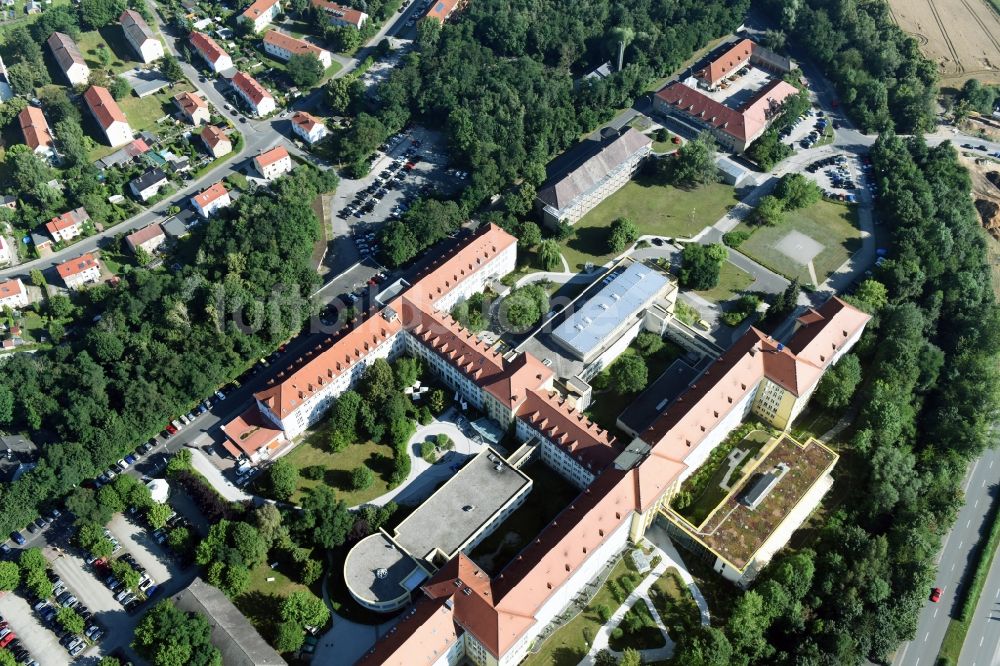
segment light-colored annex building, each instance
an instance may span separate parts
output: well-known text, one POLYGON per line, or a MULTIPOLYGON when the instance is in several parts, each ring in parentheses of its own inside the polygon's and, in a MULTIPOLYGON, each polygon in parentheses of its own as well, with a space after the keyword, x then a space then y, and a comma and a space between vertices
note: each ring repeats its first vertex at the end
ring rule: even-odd
POLYGON ((619 135, 598 140, 586 140, 551 163, 549 177, 538 190, 535 207, 543 223, 553 227, 564 221, 573 225, 606 198, 626 185, 651 152, 652 139, 629 127, 619 135))

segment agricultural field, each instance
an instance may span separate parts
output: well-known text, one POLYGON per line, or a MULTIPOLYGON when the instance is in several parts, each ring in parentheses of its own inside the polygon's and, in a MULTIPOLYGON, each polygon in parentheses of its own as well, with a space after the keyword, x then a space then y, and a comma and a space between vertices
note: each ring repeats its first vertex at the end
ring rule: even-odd
POLYGON ((924 54, 938 63, 943 85, 959 88, 967 78, 976 78, 985 82, 1000 83, 1000 0, 888 0, 892 14, 899 26, 917 39, 924 54))

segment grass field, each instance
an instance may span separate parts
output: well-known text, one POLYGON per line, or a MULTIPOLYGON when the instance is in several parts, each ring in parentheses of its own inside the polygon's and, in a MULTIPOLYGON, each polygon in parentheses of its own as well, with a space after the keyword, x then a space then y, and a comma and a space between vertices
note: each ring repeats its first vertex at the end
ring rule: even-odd
POLYGON ((776 246, 790 232, 795 230, 822 244, 824 248, 813 260, 817 278, 821 284, 861 246, 861 235, 857 225, 856 210, 851 206, 823 200, 805 209, 788 213, 784 222, 774 227, 750 227, 741 223, 738 229, 752 232, 751 237, 740 246, 737 250, 770 269, 791 279, 796 277, 804 284, 813 284, 807 266, 782 253, 776 246))
POLYGON ((700 622, 700 611, 690 592, 676 569, 671 567, 667 569, 653 585, 650 589, 650 598, 669 632, 673 628, 687 628, 697 626, 700 622))
POLYGON ((574 225, 575 235, 562 243, 563 253, 573 271, 579 270, 589 261, 598 266, 613 258, 607 247, 608 228, 615 219, 623 217, 631 218, 637 225, 640 235, 651 234, 672 237, 690 237, 720 219, 738 200, 732 187, 722 184, 713 184, 690 190, 685 190, 662 184, 657 178, 641 174, 617 192, 606 199, 574 225))
POLYGON ((320 466, 325 468, 324 478, 316 481, 300 477, 299 486, 290 501, 299 502, 307 490, 322 483, 337 490, 337 497, 352 506, 364 503, 381 495, 391 489, 388 481, 392 466, 391 459, 393 452, 390 446, 369 442, 354 444, 339 453, 331 453, 327 447, 328 430, 325 423, 311 433, 285 458, 300 470, 310 466, 320 466), (355 491, 351 489, 350 471, 364 463, 376 472, 374 483, 366 490, 355 491))
POLYGON ((663 633, 653 618, 646 600, 640 598, 628 612, 638 617, 641 624, 637 631, 630 633, 623 630, 623 634, 619 639, 612 636, 609 640, 609 646, 613 651, 621 652, 628 648, 640 650, 661 648, 665 645, 663 633))
POLYGON ((114 24, 103 28, 99 31, 94 30, 83 32, 77 41, 77 45, 88 65, 93 70, 98 70, 102 68, 97 53, 102 46, 108 48, 112 56, 107 68, 117 73, 143 64, 134 59, 135 54, 125 39, 120 26, 114 24))
MULTIPOLYGON (((577 616, 546 639, 537 653, 529 655, 523 663, 527 666, 576 666, 586 654, 589 648, 585 633, 592 637, 603 624, 596 612, 597 606, 604 605, 613 610, 621 604, 613 597, 610 587, 605 583, 584 610, 577 616)), ((621 558, 610 573, 609 580, 617 580, 630 572, 626 563, 627 558, 621 558)))
POLYGON ((719 283, 713 288, 709 290, 694 292, 707 300, 722 304, 731 300, 738 299, 747 288, 754 282, 753 276, 726 260, 720 271, 719 283))
MULTIPOLYGON (((171 114, 175 109, 172 98, 181 92, 193 90, 193 87, 186 83, 180 83, 171 88, 166 88, 152 95, 142 98, 132 94, 117 102, 126 117, 134 133, 146 130, 150 130, 156 133, 156 121, 165 115, 171 114)), ((98 145, 89 153, 90 160, 97 160, 110 154, 118 149, 107 145, 106 139, 90 115, 85 113, 83 123, 85 132, 96 140, 98 145)))
MULTIPOLYGON (((27 5, 27 0, 15 0, 14 8, 16 19, 0 22, 0 42, 2 42, 3 33, 14 28, 22 26, 28 26, 35 22, 41 14, 26 15, 23 8, 27 5)), ((48 8, 71 4, 70 0, 52 0, 52 5, 44 5, 48 8)), ((4 7, 5 10, 10 8, 4 7)))

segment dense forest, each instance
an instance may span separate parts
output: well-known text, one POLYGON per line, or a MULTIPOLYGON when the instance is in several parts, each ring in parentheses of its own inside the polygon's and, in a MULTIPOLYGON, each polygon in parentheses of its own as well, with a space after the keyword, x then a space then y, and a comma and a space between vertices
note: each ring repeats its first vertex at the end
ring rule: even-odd
POLYGON ((717 664, 860 664, 867 658, 883 661, 902 641, 914 637, 918 614, 933 578, 941 536, 950 526, 962 501, 960 485, 967 463, 987 446, 989 425, 997 417, 998 397, 997 355, 1000 350, 1000 316, 991 287, 983 240, 969 195, 970 179, 949 143, 930 149, 919 139, 905 141, 891 134, 880 138, 871 151, 881 196, 877 211, 892 232, 891 257, 875 276, 886 288, 859 290, 854 300, 876 315, 857 351, 865 359, 864 382, 854 400, 859 412, 840 470, 865 486, 827 520, 812 548, 783 554, 736 603, 726 627, 690 633, 681 640, 682 663, 717 664))
POLYGON ((39 503, 57 498, 162 429, 165 423, 241 372, 249 361, 266 354, 297 331, 309 312, 302 294, 309 294, 319 279, 308 261, 320 229, 309 205, 318 192, 331 191, 336 185, 336 175, 303 165, 265 191, 246 195, 197 234, 198 248, 189 264, 177 272, 134 270, 124 272, 117 286, 104 285, 82 292, 74 307, 79 321, 100 314, 100 323, 81 327, 78 335, 44 353, 15 355, 6 362, 0 377, 0 428, 27 432, 45 444, 39 466, 2 491, 3 514, 0 518, 0 533, 20 528, 37 515, 39 503))
POLYGON ((761 4, 781 26, 795 44, 817 62, 837 89, 841 103, 865 133, 893 130, 903 133, 930 130, 934 123, 933 105, 936 93, 937 66, 921 54, 916 39, 903 32, 894 22, 887 2, 858 2, 854 0, 761 0, 761 4))
POLYGON ((510 4, 501 0, 474 1, 455 21, 439 27, 432 21, 421 23, 417 47, 379 88, 377 104, 363 109, 362 95, 354 88, 355 125, 341 141, 341 156, 347 164, 365 159, 386 137, 414 118, 447 131, 453 159, 471 171, 471 183, 461 198, 466 212, 523 179, 534 190, 545 178, 545 166, 551 158, 611 116, 614 110, 630 104, 653 79, 673 73, 694 50, 738 27, 749 6, 748 0, 681 0, 664 4, 637 0, 614 3, 605 0, 568 1, 562 0, 510 4), (626 42, 624 69, 604 79, 573 82, 595 67, 614 58, 620 41, 626 42))

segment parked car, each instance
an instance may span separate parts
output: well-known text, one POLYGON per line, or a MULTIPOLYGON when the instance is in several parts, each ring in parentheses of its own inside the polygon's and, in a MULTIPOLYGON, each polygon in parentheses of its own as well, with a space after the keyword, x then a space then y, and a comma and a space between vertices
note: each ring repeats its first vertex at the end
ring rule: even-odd
POLYGON ((930 597, 930 601, 936 603, 940 600, 942 593, 942 589, 939 587, 934 587, 931 591, 930 597))

